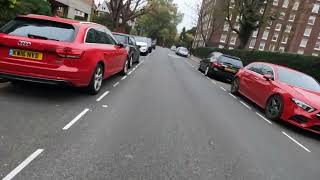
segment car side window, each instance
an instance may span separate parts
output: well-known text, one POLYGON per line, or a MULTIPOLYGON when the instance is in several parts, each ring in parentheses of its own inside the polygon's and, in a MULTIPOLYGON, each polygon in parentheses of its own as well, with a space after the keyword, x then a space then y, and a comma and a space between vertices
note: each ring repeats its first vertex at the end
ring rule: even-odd
POLYGON ((263 65, 262 68, 262 74, 265 75, 269 75, 274 76, 273 70, 270 66, 266 65, 263 65))
POLYGON ((110 44, 106 33, 102 30, 104 29, 95 29, 95 34, 96 42, 100 44, 110 44))
POLYGON ((93 29, 89 29, 87 33, 85 42, 88 43, 96 43, 95 36, 95 30, 93 29))
POLYGON ((259 74, 263 75, 262 70, 262 65, 260 64, 254 64, 247 69, 254 72, 255 72, 259 74))
POLYGON ((108 44, 114 45, 118 44, 118 43, 111 33, 111 31, 110 33, 107 29, 106 31, 106 34, 108 41, 107 45, 108 44))
POLYGON ((130 37, 131 40, 133 45, 136 45, 136 42, 134 38, 132 37, 130 37))

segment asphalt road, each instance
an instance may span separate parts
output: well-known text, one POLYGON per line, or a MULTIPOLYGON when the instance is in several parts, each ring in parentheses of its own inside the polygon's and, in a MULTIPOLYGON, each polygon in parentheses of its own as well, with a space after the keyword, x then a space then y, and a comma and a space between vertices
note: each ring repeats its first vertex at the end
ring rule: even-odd
POLYGON ((230 85, 204 77, 197 69, 197 62, 189 59, 176 56, 170 50, 158 47, 151 55, 142 58, 142 62, 125 78, 121 76, 115 76, 105 81, 102 92, 96 96, 88 96, 82 90, 67 88, 47 86, 0 84, 0 179, 69 179, 152 180, 182 179, 191 180, 201 179, 234 180, 318 180, 320 173, 320 140, 319 136, 296 128, 285 123, 270 121, 264 118, 262 110, 241 97, 234 97, 229 94, 230 85))

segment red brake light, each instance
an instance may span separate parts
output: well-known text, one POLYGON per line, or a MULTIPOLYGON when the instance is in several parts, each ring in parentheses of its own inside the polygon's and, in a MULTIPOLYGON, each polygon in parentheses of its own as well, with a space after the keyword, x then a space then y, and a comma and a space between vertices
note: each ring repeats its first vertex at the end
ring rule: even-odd
POLYGON ((218 62, 212 62, 212 67, 221 68, 223 66, 218 62))
POLYGON ((57 47, 56 52, 59 57, 68 58, 77 59, 81 58, 82 55, 84 51, 79 49, 75 49, 68 47, 64 47, 66 48, 58 48, 57 47))

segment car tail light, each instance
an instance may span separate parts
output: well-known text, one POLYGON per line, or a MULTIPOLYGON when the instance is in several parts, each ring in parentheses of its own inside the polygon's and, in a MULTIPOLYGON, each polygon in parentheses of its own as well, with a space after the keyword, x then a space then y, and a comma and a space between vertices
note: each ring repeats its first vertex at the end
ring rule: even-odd
POLYGON ((223 65, 218 62, 212 62, 212 67, 215 68, 221 68, 222 66, 223 65))
POLYGON ((70 48, 68 47, 64 47, 66 48, 58 48, 57 47, 56 52, 59 57, 68 58, 77 59, 81 58, 81 57, 84 52, 83 50, 70 48))

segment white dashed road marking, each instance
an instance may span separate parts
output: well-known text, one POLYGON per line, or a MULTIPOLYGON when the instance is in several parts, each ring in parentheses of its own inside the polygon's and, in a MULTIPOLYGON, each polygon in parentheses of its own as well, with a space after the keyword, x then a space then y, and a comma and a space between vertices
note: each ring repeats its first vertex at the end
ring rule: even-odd
POLYGON ((296 140, 284 132, 282 130, 282 133, 294 142, 308 152, 312 152, 311 151, 300 143, 296 140))
POLYGON ((123 80, 124 80, 128 77, 126 76, 125 76, 120 79, 123 80))
POLYGON ((213 84, 217 84, 216 81, 212 80, 211 81, 213 84))
POLYGON ((225 88, 221 87, 219 88, 226 92, 227 90, 225 88))
POLYGON ((83 117, 90 109, 87 108, 85 109, 79 114, 70 122, 64 127, 63 126, 63 130, 67 130, 75 123, 83 117))
POLYGON ((239 99, 237 97, 230 93, 229 94, 229 95, 236 99, 239 99))
POLYGON ((262 115, 257 112, 255 113, 262 118, 264 120, 270 124, 272 124, 272 122, 270 121, 262 115))
POLYGON ((239 102, 242 104, 247 108, 251 110, 252 108, 248 105, 242 101, 239 102))
POLYGON ((112 86, 115 87, 119 85, 121 83, 117 82, 112 86))
POLYGON ((131 75, 132 71, 130 71, 129 70, 128 75, 131 75))
POLYGON ((26 159, 13 170, 5 177, 1 180, 10 180, 12 179, 22 170, 38 156, 45 150, 43 149, 39 149, 37 150, 33 153, 26 159))
POLYGON ((102 107, 107 108, 108 108, 108 105, 102 105, 102 107))
POLYGON ((101 95, 96 101, 98 102, 102 100, 105 96, 109 94, 109 91, 107 91, 101 95))

